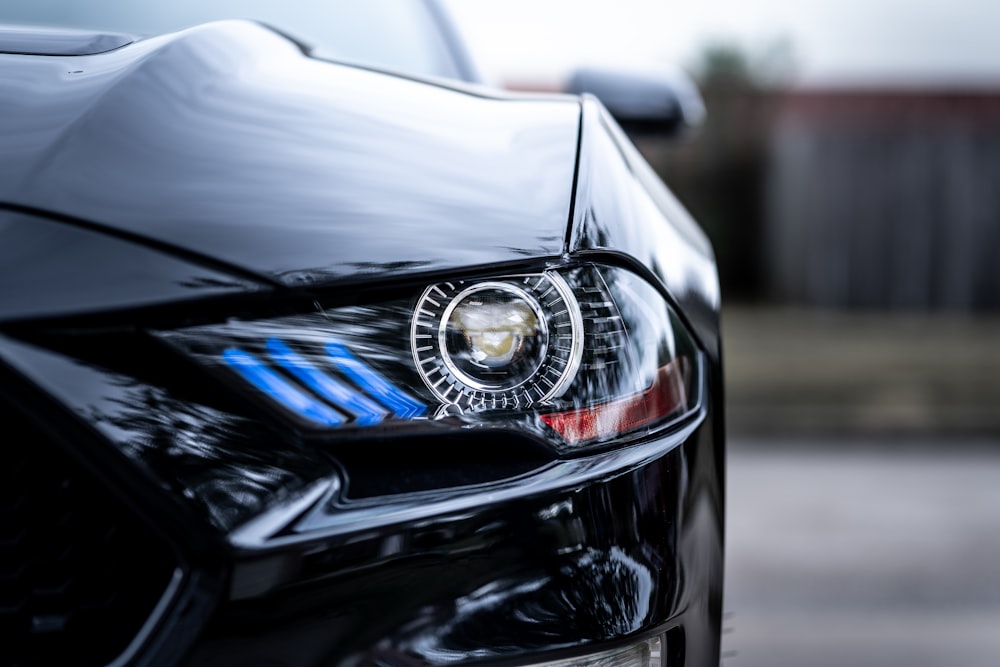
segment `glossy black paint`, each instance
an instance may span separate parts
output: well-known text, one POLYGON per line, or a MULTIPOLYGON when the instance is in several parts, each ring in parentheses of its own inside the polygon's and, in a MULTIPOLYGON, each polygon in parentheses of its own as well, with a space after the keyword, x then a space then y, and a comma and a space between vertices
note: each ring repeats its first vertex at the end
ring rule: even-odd
POLYGON ((144 245, 84 228, 73 223, 7 210, 0 209, 0 321, 78 315, 197 299, 222 297, 265 290, 268 285, 220 271, 144 245))
POLYGON ((291 579, 269 596, 233 604, 212 630, 214 640, 207 643, 194 664, 237 664, 243 655, 267 656, 277 664, 325 664, 346 659, 372 664, 379 647, 391 647, 399 658, 387 664, 438 664, 479 659, 538 660, 572 648, 577 654, 670 624, 689 627, 691 664, 711 664, 710 637, 698 637, 706 602, 701 596, 721 553, 697 541, 699 533, 711 528, 708 515, 685 521, 680 499, 687 496, 689 484, 701 481, 690 457, 708 436, 694 424, 667 439, 577 464, 577 468, 594 467, 587 473, 550 470, 548 485, 510 483, 492 491, 490 503, 475 495, 442 503, 408 504, 409 520, 340 525, 350 509, 319 505, 268 551, 300 551, 299 559, 253 560, 245 566, 257 576, 271 569, 291 579), (679 550, 707 565, 704 572, 685 570, 686 560, 664 557, 679 550), (336 529, 317 540, 312 523, 318 520, 336 529))
MULTIPOLYGON (((174 632, 199 643, 190 664, 431 664, 480 659, 529 662, 598 650, 671 629, 676 665, 717 665, 723 553, 723 441, 717 281, 710 248, 703 235, 593 100, 495 97, 312 60, 286 39, 254 24, 227 23, 143 42, 104 55, 70 58, 0 57, 0 127, 0 233, 0 279, 0 395, 47 422, 68 450, 98 469, 109 485, 147 508, 152 520, 163 521, 188 557, 186 600, 152 637, 144 660, 172 662, 178 654, 164 649, 174 632), (381 289, 492 264, 543 263, 566 255, 603 257, 643 273, 673 301, 710 358, 701 412, 665 434, 588 456, 548 459, 519 476, 427 493, 362 500, 344 498, 343 470, 334 455, 261 418, 249 404, 149 337, 134 308, 161 305, 157 327, 188 324, 190 301, 211 297, 217 321, 258 295, 253 309, 305 302, 313 291, 349 302, 364 298, 359 288, 378 280, 381 289), (19 296, 19 283, 38 298, 19 296), (116 310, 114 321, 94 316, 116 310)), ((471 451, 484 443, 473 434, 457 433, 471 451)), ((441 445, 434 435, 413 442, 428 449, 441 445)))
MULTIPOLYGON (((720 297, 710 247, 696 224, 656 178, 623 136, 617 136, 595 102, 580 103, 572 98, 494 97, 311 60, 292 42, 256 24, 234 22, 211 25, 91 57, 45 58, 0 55, 0 98, 11 101, 0 110, 0 203, 63 215, 63 223, 77 223, 156 248, 263 285, 332 285, 483 266, 603 247, 628 253, 649 267, 683 306, 697 310, 695 325, 701 335, 711 337, 720 297), (577 175, 577 140, 583 138, 577 175), (573 215, 568 245, 567 220, 573 215)), ((78 281, 79 267, 66 265, 64 277, 52 272, 52 283, 78 281)), ((174 283, 200 281, 184 268, 174 283)))
POLYGON ((294 440, 286 434, 275 433, 267 424, 246 414, 213 387, 174 380, 180 374, 175 356, 141 336, 111 336, 76 344, 77 350, 57 351, 0 337, 0 357, 90 426, 133 462, 134 468, 164 492, 186 498, 200 522, 224 533, 261 512, 276 497, 296 493, 313 481, 332 475, 334 466, 291 446, 275 446, 276 442, 294 440))
POLYGON ((713 252, 707 237, 690 215, 663 184, 602 107, 592 98, 585 97, 583 103, 580 168, 569 247, 571 253, 602 251, 621 253, 626 261, 637 263, 654 276, 676 302, 709 353, 718 361, 721 353, 718 338, 719 326, 720 290, 713 252))
POLYGON ((579 125, 577 100, 500 101, 472 93, 309 59, 294 43, 260 25, 230 21, 143 42, 107 54, 69 59, 0 55, 0 155, 0 201, 68 215, 214 259, 289 285, 334 281, 349 282, 416 271, 435 271, 562 254, 573 183, 579 125))
MULTIPOLYGON (((594 650, 660 629, 681 628, 687 664, 714 664, 718 644, 714 629, 722 554, 713 451, 712 405, 665 436, 598 455, 547 463, 529 475, 472 488, 359 502, 343 499, 341 477, 326 454, 298 447, 294 441, 229 410, 240 410, 187 383, 148 371, 137 376, 114 370, 114 356, 101 361, 0 337, 0 357, 116 447, 88 442, 86 455, 101 461, 120 451, 132 460, 146 485, 147 497, 182 499, 189 505, 181 514, 196 516, 228 536, 233 569, 226 604, 206 632, 190 664, 255 665, 381 664, 439 664, 484 658, 533 660, 594 650)), ((134 369, 145 364, 118 359, 117 363, 134 369)), ((123 355, 129 346, 120 341, 113 347, 123 355)), ((482 444, 473 435, 467 446, 482 444)))
MULTIPOLYGON (((5 362, 17 356, 17 351, 6 347, 0 355, 0 401, 19 412, 67 456, 85 469, 113 494, 118 496, 153 528, 168 540, 178 559, 178 570, 169 596, 165 597, 154 617, 149 619, 129 655, 121 658, 122 663, 155 667, 176 665, 186 656, 201 630, 212 616, 223 596, 229 565, 224 558, 223 539, 186 508, 182 495, 151 492, 149 478, 136 474, 134 465, 104 439, 96 429, 91 415, 79 415, 60 403, 53 395, 5 362)), ((15 437, 0 439, 0 451, 17 445, 15 437)))

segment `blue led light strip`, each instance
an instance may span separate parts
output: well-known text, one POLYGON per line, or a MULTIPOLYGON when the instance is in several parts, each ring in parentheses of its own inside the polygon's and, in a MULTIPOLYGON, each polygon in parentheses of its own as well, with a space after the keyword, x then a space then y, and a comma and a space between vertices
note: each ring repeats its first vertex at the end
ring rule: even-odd
POLYGON ((346 385, 336 380, 309 363, 307 359, 293 351, 289 346, 279 339, 271 338, 266 343, 267 350, 272 359, 307 387, 323 398, 356 416, 356 423, 361 426, 373 425, 382 421, 387 413, 380 405, 346 385))
POLYGON ((390 409, 400 418, 412 418, 422 415, 427 409, 426 405, 396 387, 368 366, 359 360, 343 344, 330 342, 326 346, 326 350, 334 367, 368 394, 390 409))
POLYGON ((345 418, 332 409, 291 384, 252 355, 237 348, 229 348, 223 352, 223 360, 249 382, 271 398, 296 414, 322 426, 333 427, 339 426, 345 422, 345 418))

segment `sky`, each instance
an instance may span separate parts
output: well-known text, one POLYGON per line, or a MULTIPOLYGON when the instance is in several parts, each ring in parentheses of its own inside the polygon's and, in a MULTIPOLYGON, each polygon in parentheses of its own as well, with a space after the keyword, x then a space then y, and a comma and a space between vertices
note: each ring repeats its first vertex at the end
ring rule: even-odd
POLYGON ((565 75, 574 65, 609 61, 619 64, 653 64, 667 61, 692 69, 705 45, 722 44, 739 47, 755 59, 770 53, 785 53, 795 82, 889 83, 894 82, 1000 85, 1000 0, 658 0, 445 0, 485 73, 495 80, 553 80, 565 75))

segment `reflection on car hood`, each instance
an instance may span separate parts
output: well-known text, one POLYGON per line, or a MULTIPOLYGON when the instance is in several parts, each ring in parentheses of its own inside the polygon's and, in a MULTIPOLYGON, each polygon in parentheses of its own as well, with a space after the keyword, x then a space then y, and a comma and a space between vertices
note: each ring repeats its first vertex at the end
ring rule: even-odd
POLYGON ((577 150, 580 110, 576 100, 497 98, 308 58, 295 43, 258 24, 237 21, 217 23, 145 41, 100 55, 71 57, 0 56, 0 202, 63 214, 213 259, 288 285, 496 263, 531 256, 558 256, 564 249, 577 150))

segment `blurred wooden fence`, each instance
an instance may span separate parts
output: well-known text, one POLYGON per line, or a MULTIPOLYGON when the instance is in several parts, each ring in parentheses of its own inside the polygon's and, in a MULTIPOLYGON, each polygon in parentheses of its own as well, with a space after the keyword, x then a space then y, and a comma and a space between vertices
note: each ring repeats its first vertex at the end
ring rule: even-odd
POLYGON ((812 91, 788 94, 771 129, 763 237, 764 263, 771 298, 807 305, 907 309, 997 310, 1000 306, 1000 93, 812 91))

